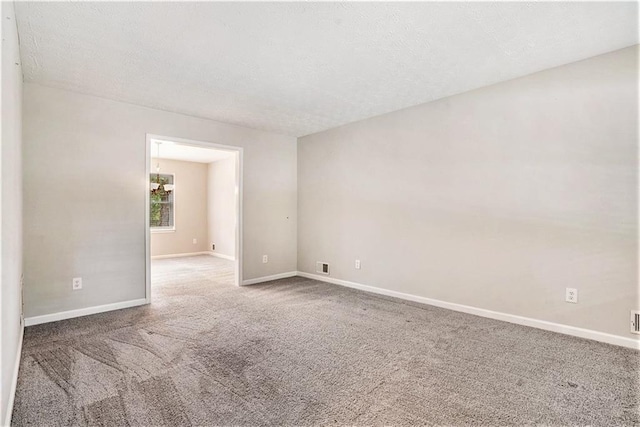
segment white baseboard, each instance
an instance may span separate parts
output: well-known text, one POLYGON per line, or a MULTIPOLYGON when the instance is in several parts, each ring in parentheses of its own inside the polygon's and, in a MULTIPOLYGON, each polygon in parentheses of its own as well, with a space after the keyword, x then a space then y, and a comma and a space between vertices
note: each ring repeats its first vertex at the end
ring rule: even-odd
MULTIPOLYGON (((465 305, 438 300, 390 290, 334 278, 326 276, 298 271, 291 271, 283 273, 251 279, 244 280, 242 285, 251 285, 269 281, 298 276, 379 294, 430 305, 465 313, 564 334, 634 349, 640 349, 640 340, 620 336, 537 319, 499 312, 465 305)), ((146 298, 122 302, 26 318, 23 326, 29 326, 72 318, 147 304, 146 298)))
POLYGON ((174 258, 187 257, 201 255, 206 255, 211 253, 203 250, 202 252, 184 253, 173 254, 161 255, 152 256, 151 259, 163 259, 174 258))
POLYGON ((24 330, 24 325, 21 318, 20 332, 19 341, 17 350, 16 359, 14 366, 12 381, 10 386, 8 400, 6 409, 7 413, 6 413, 4 421, 3 426, 10 426, 16 391, 20 364, 21 360, 21 353, 23 344, 24 330))
POLYGON ((89 315, 116 310, 138 306, 147 304, 147 301, 144 297, 143 299, 139 299, 90 307, 62 312, 55 313, 44 315, 25 318, 25 326, 30 326, 62 320, 89 315))
POLYGON ((236 260, 234 256, 226 255, 224 254, 211 251, 207 252, 206 253, 212 256, 228 260, 233 261, 235 261, 236 260))
POLYGON ((456 311, 493 319, 536 328, 568 335, 635 349, 640 349, 640 340, 620 336, 561 324, 479 308, 404 293, 370 286, 344 280, 299 271, 297 275, 307 278, 352 288, 374 293, 426 304, 456 311))
POLYGON ((275 280, 292 277, 299 275, 297 271, 291 271, 289 272, 281 273, 273 275, 260 277, 258 278, 244 280, 242 284, 245 285, 251 285, 265 282, 275 280))

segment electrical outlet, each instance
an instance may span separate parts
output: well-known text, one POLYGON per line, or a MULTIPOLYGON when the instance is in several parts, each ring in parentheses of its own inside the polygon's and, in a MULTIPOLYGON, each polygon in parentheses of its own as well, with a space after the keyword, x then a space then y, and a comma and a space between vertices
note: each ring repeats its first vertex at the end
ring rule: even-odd
POLYGON ((197 239, 195 238, 193 238, 193 244, 197 244, 197 239))
POLYGON ((355 260, 355 269, 360 269, 361 267, 361 261, 359 260, 355 260))
POLYGON ((212 243, 212 250, 215 250, 215 244, 212 243))
POLYGON ((565 297, 566 302, 573 303, 578 303, 578 290, 574 288, 566 288, 566 299, 565 297))
POLYGON ((74 290, 78 290, 82 289, 82 277, 72 278, 72 289, 74 290))
POLYGON ((263 255, 262 260, 263 263, 268 263, 268 255, 263 255))

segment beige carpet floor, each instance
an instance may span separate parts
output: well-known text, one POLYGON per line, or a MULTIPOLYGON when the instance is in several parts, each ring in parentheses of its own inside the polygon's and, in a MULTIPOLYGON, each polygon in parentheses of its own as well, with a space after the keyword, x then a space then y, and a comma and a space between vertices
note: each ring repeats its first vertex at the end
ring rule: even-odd
POLYGON ((207 256, 153 261, 154 304, 146 306, 26 328, 12 425, 199 426, 228 425, 518 425, 639 425, 640 354, 636 351, 375 295, 297 277, 241 288, 233 286, 231 263, 207 256))

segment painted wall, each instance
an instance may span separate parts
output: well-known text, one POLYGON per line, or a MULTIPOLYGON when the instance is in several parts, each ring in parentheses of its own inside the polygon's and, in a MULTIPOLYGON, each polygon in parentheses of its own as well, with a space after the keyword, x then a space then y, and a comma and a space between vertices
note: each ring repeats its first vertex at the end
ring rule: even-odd
MULTIPOLYGON (((204 163, 162 159, 160 161, 161 173, 174 174, 176 188, 174 193, 175 219, 175 231, 151 231, 151 255, 154 256, 208 251, 207 237, 207 187, 208 165, 204 163), (194 238, 198 240, 196 244, 192 243, 194 238)), ((152 159, 151 168, 152 174, 156 169, 157 159, 152 159)))
POLYGON ((27 83, 24 87, 24 129, 25 313, 27 317, 144 298, 145 294, 145 195, 146 189, 145 158, 145 133, 219 143, 244 148, 244 239, 243 278, 248 279, 296 270, 296 138, 256 130, 27 83), (71 291, 71 278, 83 276, 83 291, 71 291), (269 264, 262 264, 261 258, 265 252, 271 255, 269 264))
POLYGON ((22 112, 23 80, 19 54, 19 48, 13 2, 1 2, 2 22, 2 59, 1 134, 2 140, 0 146, 1 205, 0 212, 1 225, 0 232, 1 239, 0 254, 0 423, 4 423, 10 415, 15 367, 18 362, 22 325, 21 321, 22 301, 21 291, 22 259, 22 160, 21 152, 22 140, 22 112))
POLYGON ((236 205, 235 196, 236 156, 213 162, 208 165, 208 234, 209 244, 215 244, 216 249, 212 252, 235 258, 236 205))
POLYGON ((330 262, 332 277, 385 289, 634 338, 629 331, 629 310, 638 308, 637 194, 638 174, 638 46, 528 76, 301 138, 298 145, 298 270, 314 274, 316 261, 330 262), (565 303, 565 287, 579 288, 579 304, 565 303), (361 271, 354 268, 356 258, 362 261, 361 271))

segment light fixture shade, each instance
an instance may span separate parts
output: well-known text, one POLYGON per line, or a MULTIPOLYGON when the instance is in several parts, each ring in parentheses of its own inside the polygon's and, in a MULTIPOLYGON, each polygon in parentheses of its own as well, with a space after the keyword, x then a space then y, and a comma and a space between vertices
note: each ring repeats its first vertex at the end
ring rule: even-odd
POLYGON ((174 185, 172 184, 165 184, 164 186, 164 190, 167 191, 173 191, 174 189, 174 185))
POLYGON ((159 183, 150 183, 150 189, 153 191, 158 190, 160 185, 159 183))

